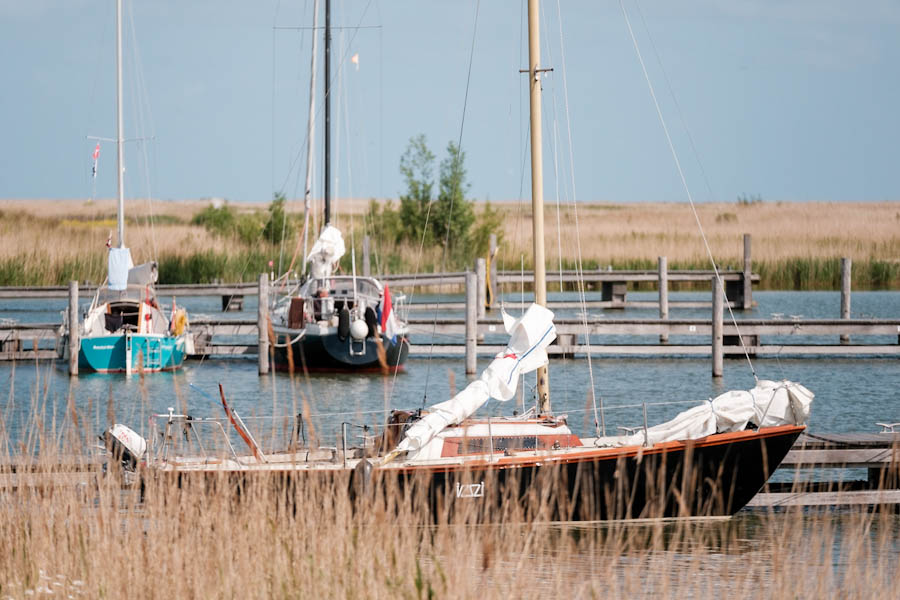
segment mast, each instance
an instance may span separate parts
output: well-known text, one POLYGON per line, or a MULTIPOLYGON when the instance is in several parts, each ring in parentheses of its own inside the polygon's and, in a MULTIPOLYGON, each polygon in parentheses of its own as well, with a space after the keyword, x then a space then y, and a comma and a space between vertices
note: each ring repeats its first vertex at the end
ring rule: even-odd
MULTIPOLYGON (((529 62, 530 112, 531 179, 532 187, 533 239, 534 279, 535 303, 546 307, 546 279, 544 245, 544 219, 543 200, 541 100, 540 68, 539 0, 528 0, 529 62)), ((538 414, 546 414, 550 412, 549 379, 547 366, 541 366, 537 372, 538 414)))
MULTIPOLYGON (((313 166, 315 108, 316 76, 316 68, 318 37, 315 33, 312 37, 312 49, 309 106, 307 145, 307 158, 304 203, 303 272, 306 273, 306 260, 308 245, 309 219, 311 200, 312 170, 313 166)), ((314 5, 313 29, 314 33, 318 26, 318 20, 319 0, 315 0, 314 5)))
POLYGON ((122 0, 116 0, 116 60, 117 76, 116 83, 117 133, 116 137, 117 149, 117 188, 118 206, 117 210, 118 226, 118 248, 125 248, 124 235, 124 184, 123 177, 124 173, 123 138, 122 83, 122 0))
POLYGON ((325 0, 325 40, 324 63, 324 174, 324 226, 329 225, 331 220, 330 209, 330 88, 330 47, 331 43, 330 20, 330 0, 325 0))

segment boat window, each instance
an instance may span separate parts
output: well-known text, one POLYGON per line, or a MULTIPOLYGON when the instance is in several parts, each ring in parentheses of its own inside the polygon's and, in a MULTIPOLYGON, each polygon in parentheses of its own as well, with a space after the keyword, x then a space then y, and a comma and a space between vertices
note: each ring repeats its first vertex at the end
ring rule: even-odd
MULTIPOLYGON (((533 450, 537 448, 537 440, 536 436, 511 436, 507 437, 493 437, 493 451, 498 452, 502 452, 508 450, 533 450)), ((486 437, 480 438, 465 438, 459 442, 458 454, 479 454, 491 452, 491 438, 486 437)))

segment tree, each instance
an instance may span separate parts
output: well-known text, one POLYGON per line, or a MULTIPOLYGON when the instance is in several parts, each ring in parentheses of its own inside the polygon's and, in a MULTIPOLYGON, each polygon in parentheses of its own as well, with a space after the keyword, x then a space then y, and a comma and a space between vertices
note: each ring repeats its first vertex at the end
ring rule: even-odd
POLYGON ((282 192, 275 192, 273 200, 269 207, 269 218, 263 229, 263 237, 272 244, 276 244, 291 237, 293 232, 291 231, 285 211, 286 198, 282 192))
POLYGON ((432 210, 433 229, 435 237, 442 243, 446 243, 451 248, 465 245, 469 238, 470 229, 475 219, 472 201, 465 199, 469 186, 465 179, 466 173, 464 165, 465 154, 452 140, 447 147, 447 155, 440 165, 439 195, 432 210))
POLYGON ((433 164, 435 157, 428 148, 424 134, 411 138, 400 162, 400 172, 404 177, 407 187, 407 192, 400 197, 400 236, 407 239, 414 240, 420 239, 425 230, 426 243, 433 241, 426 230, 428 210, 432 200, 433 180, 433 164))

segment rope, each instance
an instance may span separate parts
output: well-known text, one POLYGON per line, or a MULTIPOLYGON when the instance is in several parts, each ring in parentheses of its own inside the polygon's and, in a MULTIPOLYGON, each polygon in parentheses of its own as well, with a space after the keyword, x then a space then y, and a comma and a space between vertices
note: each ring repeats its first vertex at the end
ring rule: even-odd
POLYGON ((576 233, 575 237, 576 249, 576 270, 578 277, 578 292, 587 353, 591 397, 595 429, 599 435, 605 435, 605 419, 602 395, 599 399, 599 409, 592 363, 592 353, 590 335, 590 328, 588 324, 588 314, 583 272, 583 256, 581 244, 580 227, 574 169, 575 165, 567 81, 567 75, 565 51, 563 41, 561 10, 559 0, 557 0, 557 8, 562 69, 562 78, 569 156, 572 197, 571 205, 574 217, 576 233))
POLYGON ((754 380, 758 382, 758 377, 752 362, 732 309, 725 295, 723 282, 704 231, 690 190, 666 123, 661 110, 628 16, 623 0, 619 0, 620 7, 624 18, 639 62, 659 119, 665 135, 667 142, 697 225, 709 259, 729 313, 754 380))
MULTIPOLYGON (((462 137, 464 129, 466 111, 471 79, 480 4, 480 0, 477 0, 475 10, 473 28, 462 113, 456 150, 453 165, 457 165, 460 158, 462 137)), ((444 243, 441 255, 441 274, 438 285, 441 289, 445 269, 446 255, 448 251, 455 193, 459 189, 455 187, 450 197, 450 205, 447 220, 447 225, 444 243)), ((433 314, 432 331, 429 352, 429 359, 426 363, 426 372, 422 406, 425 405, 430 378, 430 368, 434 350, 434 342, 436 331, 438 311, 437 306, 433 314)), ((419 253, 421 257, 431 209, 433 202, 429 202, 419 253)), ((418 265, 417 263, 414 283, 418 274, 418 265)), ((458 182, 454 182, 454 186, 458 187, 458 182)))

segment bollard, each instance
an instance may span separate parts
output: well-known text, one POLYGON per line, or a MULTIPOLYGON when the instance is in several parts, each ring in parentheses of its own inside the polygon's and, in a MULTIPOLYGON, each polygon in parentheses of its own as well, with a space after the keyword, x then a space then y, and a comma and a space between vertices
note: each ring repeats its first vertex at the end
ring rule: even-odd
MULTIPOLYGON (((851 282, 852 262, 851 258, 842 258, 841 261, 841 319, 850 319, 851 287, 851 282)), ((844 334, 840 336, 840 344, 847 344, 851 341, 849 335, 844 334)))
POLYGON ((723 292, 721 283, 719 279, 714 277, 712 281, 713 296, 712 303, 712 377, 722 377, 723 373, 723 292))
POLYGON ((465 276, 466 282, 466 313, 465 336, 465 354, 466 374, 475 374, 477 369, 476 358, 477 314, 477 303, 476 274, 472 272, 467 271, 465 276))
POLYGON ((750 310, 753 304, 752 297, 752 271, 751 248, 751 234, 744 234, 743 239, 744 245, 743 278, 742 276, 743 290, 743 301, 742 310, 750 310))
POLYGON ((69 375, 78 375, 78 361, 80 345, 80 328, 78 310, 79 288, 78 281, 69 281, 68 330, 69 373, 69 375))
MULTIPOLYGON (((658 275, 659 309, 659 315, 660 319, 668 319, 669 310, 668 301, 668 287, 667 258, 665 255, 658 257, 658 275)), ((660 343, 668 343, 669 339, 668 333, 661 333, 659 337, 660 343)))
MULTIPOLYGON (((269 369, 269 350, 268 327, 268 274, 262 273, 259 277, 258 302, 258 370, 260 375, 264 375, 268 373, 269 369)), ((287 351, 292 351, 289 347, 287 351)))
POLYGON ((363 237, 362 245, 363 263, 362 268, 364 277, 371 277, 370 256, 370 237, 367 235, 363 237))

